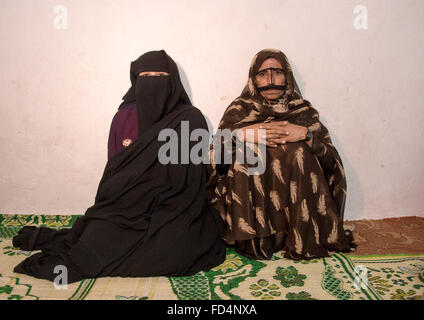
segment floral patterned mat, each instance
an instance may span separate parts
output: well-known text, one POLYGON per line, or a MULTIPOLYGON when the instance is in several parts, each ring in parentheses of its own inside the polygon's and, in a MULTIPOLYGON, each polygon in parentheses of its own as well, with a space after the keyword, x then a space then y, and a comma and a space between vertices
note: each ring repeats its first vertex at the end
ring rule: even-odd
POLYGON ((0 300, 31 299, 90 300, 94 299, 111 300, 227 300, 308 300, 312 299, 327 300, 413 300, 422 299, 424 288, 424 253, 391 255, 358 256, 336 253, 327 258, 296 261, 285 259, 282 252, 276 253, 270 261, 259 261, 247 259, 228 247, 225 262, 207 272, 201 272, 191 277, 111 278, 85 279, 79 282, 56 288, 52 282, 31 277, 13 272, 13 267, 32 253, 13 248, 11 240, 22 226, 33 225, 61 228, 71 227, 78 216, 64 215, 0 215, 0 300))

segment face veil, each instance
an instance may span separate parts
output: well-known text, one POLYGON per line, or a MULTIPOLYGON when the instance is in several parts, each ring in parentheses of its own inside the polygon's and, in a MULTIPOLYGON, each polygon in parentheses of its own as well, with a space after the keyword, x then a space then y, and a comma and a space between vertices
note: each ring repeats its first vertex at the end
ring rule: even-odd
POLYGON ((137 78, 135 91, 137 110, 139 116, 140 132, 143 132, 156 123, 167 113, 168 102, 171 92, 171 85, 169 76, 138 76, 137 78))
POLYGON ((138 119, 139 137, 150 128, 156 124, 157 122, 183 104, 192 105, 180 79, 178 69, 176 63, 167 54, 164 50, 147 52, 131 63, 130 72, 130 77, 132 85, 125 95, 119 109, 124 105, 131 102, 136 102, 138 119), (166 72, 170 76, 140 76, 140 72, 149 72, 147 71, 162 72, 166 72))

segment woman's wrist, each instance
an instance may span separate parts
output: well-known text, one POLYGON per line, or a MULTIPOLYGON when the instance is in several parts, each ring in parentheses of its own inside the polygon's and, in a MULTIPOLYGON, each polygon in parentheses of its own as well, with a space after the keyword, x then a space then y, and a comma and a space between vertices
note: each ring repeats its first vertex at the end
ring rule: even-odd
POLYGON ((304 137, 303 142, 304 140, 306 144, 310 147, 312 147, 313 143, 313 136, 311 132, 310 132, 308 127, 304 127, 305 129, 304 137))
POLYGON ((311 148, 312 148, 313 142, 313 138, 311 135, 311 138, 307 140, 305 140, 306 144, 311 148))

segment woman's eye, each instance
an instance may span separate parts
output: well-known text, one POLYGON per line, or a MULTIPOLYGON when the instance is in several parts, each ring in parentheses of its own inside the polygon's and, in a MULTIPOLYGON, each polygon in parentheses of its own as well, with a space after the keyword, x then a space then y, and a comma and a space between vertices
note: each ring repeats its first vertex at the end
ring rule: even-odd
POLYGON ((262 72, 258 73, 259 78, 260 77, 263 77, 265 75, 264 72, 262 72))

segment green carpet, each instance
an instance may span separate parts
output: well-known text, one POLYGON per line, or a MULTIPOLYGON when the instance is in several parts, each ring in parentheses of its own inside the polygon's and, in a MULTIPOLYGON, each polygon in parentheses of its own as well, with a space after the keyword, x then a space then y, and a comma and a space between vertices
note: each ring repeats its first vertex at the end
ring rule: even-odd
POLYGON ((5 215, 0 215, 0 300, 27 299, 41 299, 80 300, 84 299, 121 300, 161 300, 165 299, 176 300, 257 300, 307 300, 311 299, 326 300, 412 300, 421 299, 424 291, 424 254, 402 255, 354 256, 337 253, 327 258, 296 261, 285 259, 282 252, 276 253, 270 261, 258 261, 247 259, 229 248, 225 262, 208 272, 201 272, 191 277, 111 278, 85 279, 79 282, 56 288, 51 281, 37 279, 13 272, 13 267, 32 253, 13 248, 11 240, 22 226, 29 225, 45 226, 53 228, 70 228, 78 216, 62 215, 5 215))

